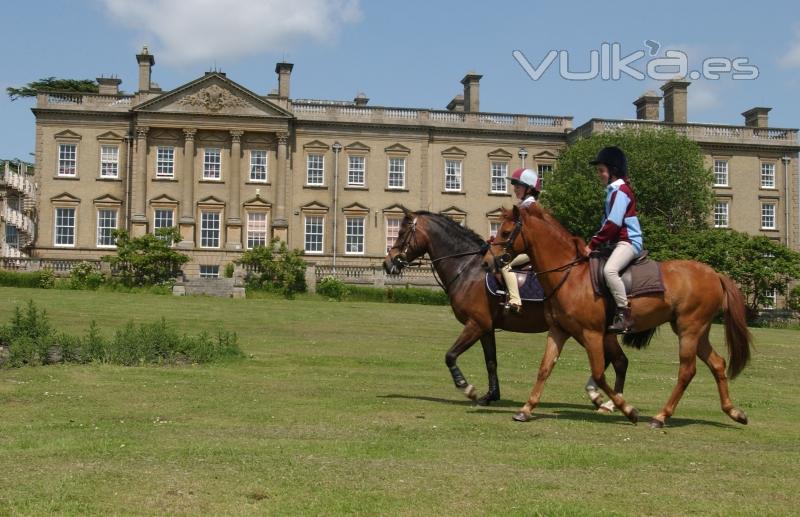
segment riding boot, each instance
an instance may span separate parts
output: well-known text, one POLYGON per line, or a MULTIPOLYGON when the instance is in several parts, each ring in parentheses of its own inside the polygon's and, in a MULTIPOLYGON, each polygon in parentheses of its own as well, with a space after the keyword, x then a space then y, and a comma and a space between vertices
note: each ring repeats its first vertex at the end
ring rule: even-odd
POLYGON ((629 305, 625 307, 617 307, 612 324, 607 329, 610 333, 621 334, 628 333, 633 325, 631 314, 631 307, 629 305))

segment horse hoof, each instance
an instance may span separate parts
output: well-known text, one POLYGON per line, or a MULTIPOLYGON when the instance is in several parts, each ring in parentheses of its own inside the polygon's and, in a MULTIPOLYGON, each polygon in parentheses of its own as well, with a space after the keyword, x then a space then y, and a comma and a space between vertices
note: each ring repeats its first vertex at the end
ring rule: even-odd
POLYGON ((519 411, 512 417, 514 421, 521 422, 526 422, 530 420, 531 419, 531 415, 522 411, 519 411))
POLYGON ((634 424, 638 424, 639 418, 639 413, 637 409, 633 407, 630 407, 630 408, 626 416, 627 416, 630 421, 634 424))
POLYGON ((474 386, 470 384, 463 390, 468 399, 475 400, 478 398, 477 393, 477 391, 474 386))
POLYGON ((741 424, 746 425, 748 424, 748 419, 745 413, 737 408, 733 408, 728 414, 733 420, 741 424))
POLYGON ((476 404, 480 406, 490 406, 491 402, 500 400, 499 393, 488 392, 483 396, 476 400, 476 404))
POLYGON ((649 425, 651 429, 661 429, 664 427, 665 423, 662 421, 655 418, 654 418, 650 421, 649 425))

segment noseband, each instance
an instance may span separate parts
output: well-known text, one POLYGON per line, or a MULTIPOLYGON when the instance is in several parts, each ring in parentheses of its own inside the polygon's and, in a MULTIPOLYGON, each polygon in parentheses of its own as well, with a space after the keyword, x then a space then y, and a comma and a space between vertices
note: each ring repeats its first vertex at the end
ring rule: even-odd
POLYGON ((392 261, 398 268, 406 267, 412 264, 407 259, 407 254, 412 245, 412 241, 415 241, 417 220, 415 216, 410 224, 410 228, 405 234, 401 242, 393 246, 389 249, 401 250, 394 258, 392 261))

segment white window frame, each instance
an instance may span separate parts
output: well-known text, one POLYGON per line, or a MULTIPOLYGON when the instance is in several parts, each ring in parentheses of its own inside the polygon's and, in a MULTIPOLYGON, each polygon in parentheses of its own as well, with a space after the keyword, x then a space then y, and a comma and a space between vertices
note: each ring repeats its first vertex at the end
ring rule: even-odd
POLYGON ((75 247, 75 245, 77 234, 77 207, 58 207, 58 206, 54 208, 54 228, 53 241, 55 247, 75 247), (72 210, 72 226, 59 225, 59 210, 72 210), (67 243, 65 242, 59 242, 59 227, 66 228, 71 228, 71 241, 67 243))
POLYGON ((777 221, 776 217, 777 211, 777 203, 773 202, 761 202, 761 230, 773 230, 777 229, 777 221), (771 209, 767 211, 767 207, 771 207, 771 209), (771 224, 769 224, 770 218, 771 220, 771 224), (772 212, 770 214, 766 212, 772 212))
POLYGON ((221 148, 204 148, 203 171, 203 180, 210 181, 222 181, 222 155, 221 148))
POLYGON ((388 158, 387 165, 387 189, 397 189, 401 190, 406 188, 406 157, 393 156, 388 158), (395 168, 393 168, 393 162, 395 162, 395 168), (401 180, 401 183, 398 183, 397 179, 401 180), (400 164, 400 168, 396 166, 400 164))
POLYGON ((157 146, 156 151, 156 172, 155 174, 156 178, 174 178, 175 162, 175 148, 172 146, 157 146))
POLYGON ((200 228, 200 248, 217 249, 221 247, 222 211, 214 209, 212 210, 200 210, 200 217, 201 221, 200 228), (216 215, 216 228, 211 227, 210 223, 214 223, 214 221, 206 220, 206 216, 210 216, 212 215, 216 215), (216 245, 210 245, 209 242, 213 242, 213 240, 216 240, 216 245), (209 232, 216 232, 216 237, 215 237, 209 232))
POLYGON ((57 177, 76 177, 78 173, 78 143, 60 143, 58 149, 57 177), (71 152, 67 153, 65 148, 71 148, 72 148, 71 152))
POLYGON ((396 241, 404 218, 402 215, 390 215, 385 218, 385 233, 386 253, 388 253, 396 241))
POLYGON ((761 164, 760 185, 762 189, 776 189, 776 164, 769 162, 762 162, 761 164))
POLYGON ((308 214, 304 216, 303 226, 304 224, 304 254, 320 254, 324 253, 325 225, 325 216, 318 214, 308 214), (316 248, 317 242, 310 243, 309 238, 312 235, 319 235, 319 249, 310 249, 309 244, 314 244, 313 248, 316 248), (319 226, 319 232, 309 233, 309 229, 310 219, 319 219, 319 222, 314 222, 315 229, 319 226))
POLYGON ((715 200, 713 211, 714 227, 717 228, 728 228, 730 225, 730 202, 727 200, 715 200))
POLYGON ((546 173, 552 173, 554 169, 554 165, 550 163, 542 163, 538 165, 537 170, 539 183, 542 191, 544 190, 544 182, 546 173))
POLYGON ((100 178, 119 178, 119 145, 107 144, 101 144, 100 149, 100 178), (113 149, 113 153, 108 153, 106 152, 113 149), (109 173, 109 169, 113 171, 113 173, 109 173))
POLYGON ((199 267, 199 272, 200 278, 207 278, 211 279, 220 277, 219 272, 219 265, 201 264, 199 267))
POLYGON ((119 218, 118 217, 119 213, 118 209, 112 208, 98 208, 96 212, 96 247, 101 248, 116 248, 116 242, 112 234, 114 230, 118 229, 119 218), (101 226, 101 223, 107 222, 107 217, 102 217, 103 213, 107 213, 113 214, 113 226, 101 226), (110 239, 114 243, 108 244, 102 242, 106 239, 110 239))
POLYGON ((268 183, 268 168, 269 156, 267 150, 258 149, 256 150, 250 150, 250 170, 249 181, 255 183, 268 183), (263 156, 263 163, 260 161, 263 156))
POLYGON ((175 208, 159 207, 154 209, 153 214, 153 233, 155 234, 156 230, 163 228, 168 228, 176 226, 175 221, 175 208), (159 225, 159 221, 162 221, 166 218, 159 218, 158 215, 159 212, 168 212, 171 214, 169 218, 171 222, 170 226, 159 225))
POLYGON ((345 255, 364 255, 366 246, 366 216, 347 216, 345 219, 345 255), (354 232, 360 225, 360 234, 354 232))
POLYGON ((457 159, 445 159, 444 182, 444 190, 447 192, 461 192, 463 185, 462 171, 463 169, 463 160, 457 159))
POLYGON ((246 222, 246 249, 253 249, 258 246, 266 246, 269 242, 268 227, 269 220, 267 211, 247 211, 246 222), (263 216, 263 229, 261 229, 262 223, 261 221, 254 221, 254 216, 263 216), (258 238, 259 241, 263 240, 263 242, 255 243, 256 238, 259 234, 263 234, 263 238, 258 238), (258 223, 257 227, 252 223, 258 223))
POLYGON ((366 185, 366 157, 362 155, 348 155, 348 169, 347 182, 348 186, 362 187, 366 185), (360 160, 360 167, 354 167, 354 161, 359 162, 360 160), (357 179, 360 174, 360 181, 357 179))
POLYGON ((729 164, 728 160, 719 159, 715 159, 713 169, 713 186, 718 187, 729 187, 729 164), (723 179, 723 181, 718 181, 719 179, 723 179))
POLYGON ((765 303, 761 304, 763 309, 772 310, 777 309, 777 300, 778 294, 776 289, 768 289, 763 292, 763 299, 765 303))
POLYGON ((502 225, 502 221, 498 220, 489 220, 488 225, 489 223, 489 236, 492 237, 496 237, 497 233, 497 232, 502 225))
POLYGON ((311 186, 324 186, 325 182, 325 155, 318 153, 309 153, 307 156, 306 185, 311 186))
POLYGON ((507 179, 508 175, 508 161, 492 161, 490 165, 490 193, 495 194, 506 194, 508 191, 508 183, 507 179))

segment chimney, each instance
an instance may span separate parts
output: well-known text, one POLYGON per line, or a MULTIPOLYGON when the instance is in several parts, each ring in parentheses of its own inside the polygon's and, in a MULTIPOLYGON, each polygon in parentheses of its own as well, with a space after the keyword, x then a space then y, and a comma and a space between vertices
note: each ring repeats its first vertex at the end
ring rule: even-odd
POLYGON ((136 55, 138 66, 139 64, 139 80, 138 91, 149 91, 151 88, 151 69, 155 62, 153 55, 149 53, 147 46, 143 46, 141 53, 136 55))
POLYGON ((640 120, 659 120, 659 105, 661 97, 654 90, 648 90, 635 101, 633 103, 636 107, 636 118, 640 120))
POLYGON ((745 119, 745 125, 750 127, 763 128, 768 127, 768 113, 773 108, 765 107, 755 107, 742 113, 745 119))
POLYGON ((362 92, 361 92, 354 98, 354 102, 356 106, 365 106, 369 103, 369 98, 362 92))
POLYGON ((687 121, 687 89, 691 82, 680 80, 671 80, 660 87, 664 94, 664 122, 685 124, 687 121))
POLYGON ((464 110, 468 112, 479 112, 479 82, 482 76, 473 72, 468 72, 464 77, 461 82, 464 86, 463 103, 464 101, 464 110))
POLYGON ((447 111, 451 111, 464 112, 464 97, 462 94, 458 94, 450 101, 446 107, 447 111))
POLYGON ((121 84, 121 79, 114 77, 100 77, 95 79, 99 86, 99 94, 104 95, 115 95, 119 94, 119 84, 121 84))
POLYGON ((294 65, 292 63, 280 62, 275 65, 275 71, 278 75, 278 96, 281 98, 288 99, 290 95, 290 77, 294 65))

